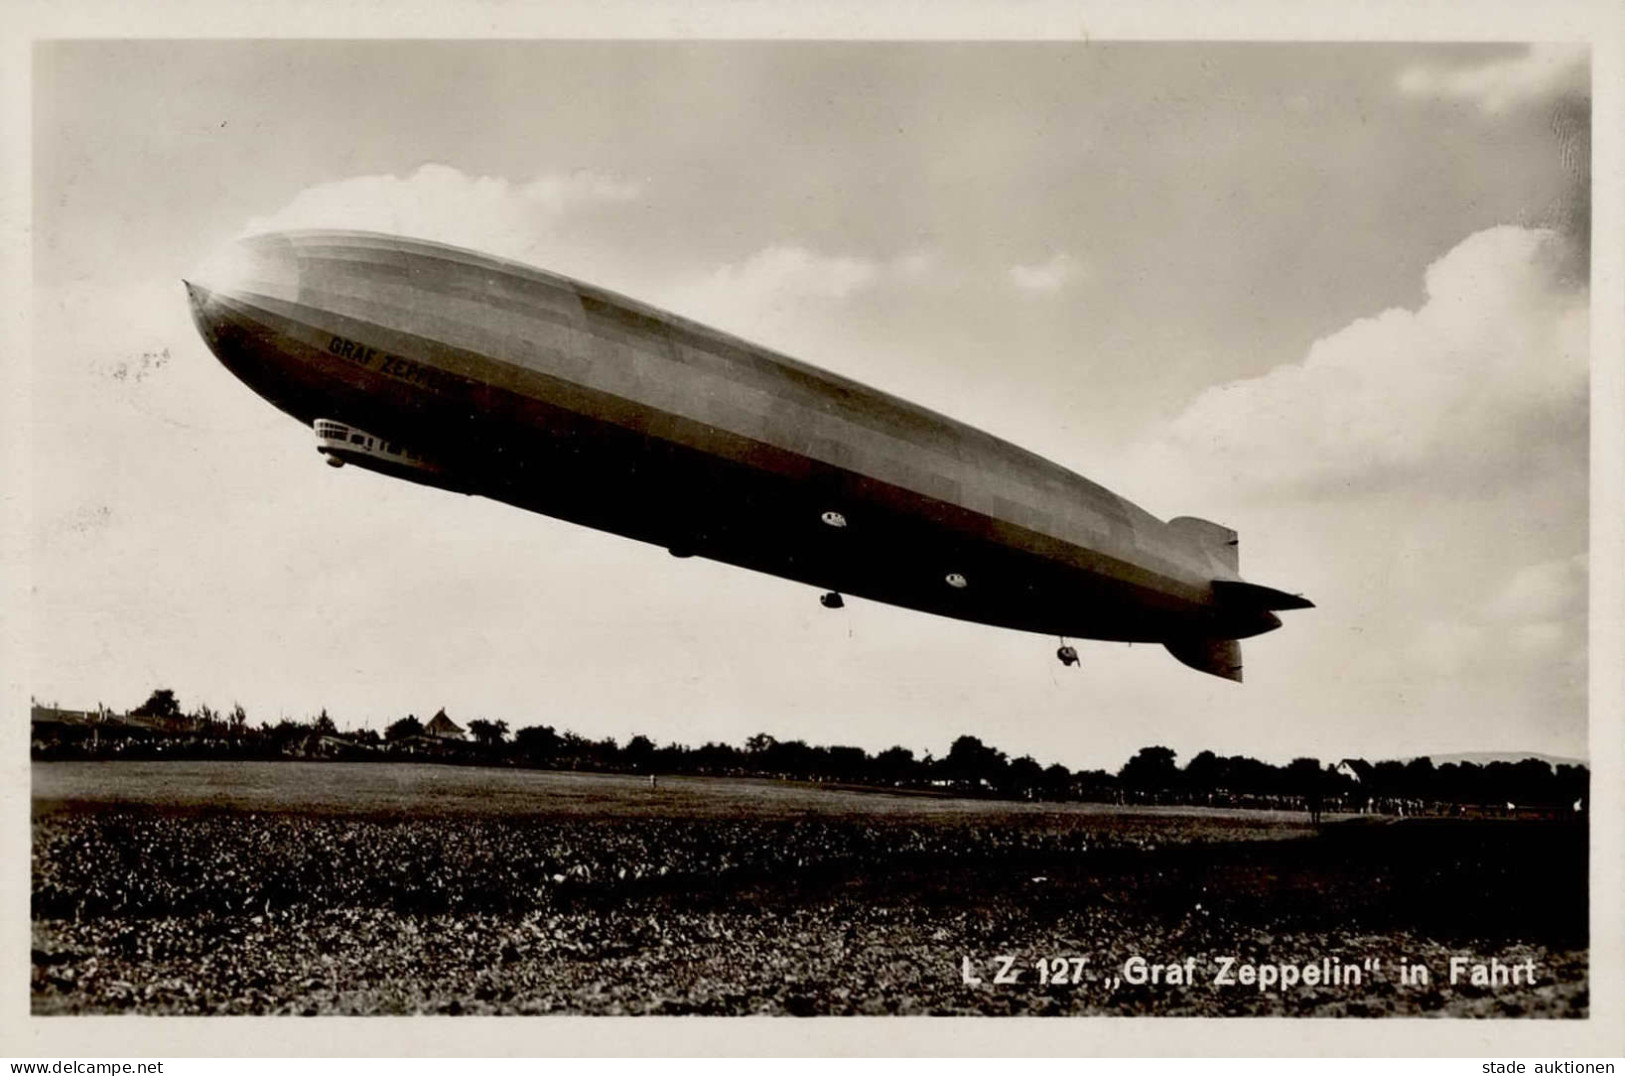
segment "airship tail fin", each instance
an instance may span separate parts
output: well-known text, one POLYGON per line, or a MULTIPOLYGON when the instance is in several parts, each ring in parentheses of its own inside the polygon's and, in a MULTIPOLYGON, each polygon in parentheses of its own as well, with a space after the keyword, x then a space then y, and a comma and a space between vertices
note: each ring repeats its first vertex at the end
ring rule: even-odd
POLYGON ((1195 517, 1176 517, 1168 522, 1167 526, 1194 550, 1207 557, 1219 571, 1214 574, 1233 574, 1239 570, 1239 539, 1236 531, 1228 527, 1195 517))
POLYGON ((1241 581, 1213 580, 1212 585, 1216 594, 1223 602, 1266 610, 1290 610, 1314 608, 1314 604, 1306 598, 1269 587, 1241 581))
POLYGON ((1243 677, 1241 645, 1236 639, 1187 638, 1164 642, 1166 649, 1180 662, 1192 668, 1223 678, 1241 683, 1243 677))

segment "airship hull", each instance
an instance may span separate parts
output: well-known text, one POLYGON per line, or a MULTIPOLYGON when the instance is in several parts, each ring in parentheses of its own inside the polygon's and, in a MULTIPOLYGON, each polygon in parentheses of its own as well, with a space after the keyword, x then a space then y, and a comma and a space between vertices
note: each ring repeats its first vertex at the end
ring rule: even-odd
POLYGON ((1212 582, 1236 583, 1234 533, 1197 520, 1162 522, 1092 482, 971 427, 719 332, 564 277, 442 245, 361 233, 278 233, 242 241, 230 278, 189 282, 195 322, 216 357, 255 391, 300 421, 335 420, 403 445, 433 465, 401 477, 477 494, 613 533, 837 591, 947 616, 1058 636, 1170 643, 1244 637, 1279 625, 1258 601, 1221 600, 1212 582))

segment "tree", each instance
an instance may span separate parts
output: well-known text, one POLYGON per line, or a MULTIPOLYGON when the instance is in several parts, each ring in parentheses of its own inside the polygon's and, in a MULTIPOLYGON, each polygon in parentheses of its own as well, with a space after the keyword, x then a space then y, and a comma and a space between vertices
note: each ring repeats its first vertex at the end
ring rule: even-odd
POLYGON ((689 756, 700 773, 722 775, 734 772, 739 768, 739 753, 730 745, 718 742, 707 742, 689 756))
POLYGON ((1555 798, 1554 772, 1550 764, 1540 759, 1526 758, 1512 765, 1510 775, 1512 779, 1509 785, 1509 799, 1515 802, 1527 804, 1552 802, 1555 798))
POLYGON ((1164 791, 1177 787, 1179 775, 1175 765, 1176 752, 1164 746, 1157 745, 1143 748, 1125 764, 1119 773, 1119 779, 1127 786, 1145 791, 1164 791))
POLYGON ((323 707, 315 721, 313 726, 316 733, 324 735, 332 735, 337 732, 336 724, 323 707))
POLYGON ((634 736, 627 744, 624 750, 624 755, 627 762, 634 770, 641 771, 649 768, 656 752, 656 744, 648 737, 640 734, 634 736))
POLYGON ((745 744, 746 751, 753 755, 761 755, 772 749, 777 742, 774 737, 765 733, 756 734, 748 738, 745 744))
POLYGON ((1589 794, 1589 772, 1586 767, 1566 764, 1558 764, 1554 774, 1556 791, 1564 804, 1575 806, 1579 811, 1584 811, 1589 794))
POLYGON ((235 703, 229 718, 230 729, 232 736, 241 736, 247 728, 247 716, 244 707, 239 703, 235 703))
POLYGON ((1427 797, 1432 793, 1435 775, 1435 768, 1431 758, 1427 756, 1419 756, 1404 765, 1403 789, 1407 795, 1419 798, 1427 797))
POLYGON ((398 741, 421 735, 423 734, 423 726, 420 720, 410 714, 388 725, 385 732, 385 741, 398 741))
POLYGON ((999 785, 1005 773, 1007 763, 1004 753, 985 744, 975 736, 963 735, 954 741, 948 754, 941 764, 948 777, 956 781, 975 784, 984 783, 989 786, 999 785))
POLYGON ((899 745, 887 749, 879 754, 874 761, 876 773, 882 778, 893 783, 900 783, 914 778, 918 767, 912 750, 899 745))
POLYGON ((1382 797, 1394 797, 1402 795, 1404 791, 1406 772, 1405 764, 1395 760, 1385 760, 1377 763, 1371 767, 1369 786, 1373 794, 1382 797))
POLYGON ((756 763, 768 772, 799 778, 805 778, 811 775, 815 760, 814 751, 802 740, 776 741, 766 737, 770 744, 757 757, 756 763))
POLYGON ((174 691, 166 688, 160 688, 153 691, 147 700, 131 713, 140 716, 149 716, 170 719, 181 717, 182 712, 174 691))
POLYGON ((552 726, 530 726, 517 731, 514 738, 515 747, 520 756, 532 764, 541 765, 552 762, 557 755, 562 745, 561 739, 552 726))
POLYGON ((509 728, 505 720, 490 721, 483 719, 473 719, 468 724, 468 731, 472 734, 479 745, 488 748, 494 748, 498 746, 505 740, 509 728))
POLYGON ((871 759, 861 747, 837 745, 827 749, 825 764, 827 775, 837 780, 850 781, 860 781, 866 777, 871 759))
POLYGON ((1289 788, 1303 796, 1312 822, 1319 823, 1325 783, 1321 765, 1317 758, 1301 757, 1293 760, 1287 767, 1286 776, 1289 788))
POLYGON ((1042 766, 1029 755, 1024 755, 1010 762, 1007 774, 1007 785, 1009 790, 1027 798, 1032 798, 1039 792, 1044 780, 1044 771, 1042 766))
POLYGON ((287 752, 296 744, 304 742, 310 731, 309 727, 287 718, 282 718, 275 726, 263 725, 265 739, 277 752, 287 752))
POLYGON ((218 734, 221 730, 220 714, 206 704, 200 704, 192 719, 195 728, 200 729, 211 734, 218 734))
POLYGON ((1200 791, 1209 793, 1217 791, 1223 786, 1227 768, 1222 760, 1211 750, 1203 750, 1190 760, 1184 770, 1185 779, 1189 786, 1200 791))

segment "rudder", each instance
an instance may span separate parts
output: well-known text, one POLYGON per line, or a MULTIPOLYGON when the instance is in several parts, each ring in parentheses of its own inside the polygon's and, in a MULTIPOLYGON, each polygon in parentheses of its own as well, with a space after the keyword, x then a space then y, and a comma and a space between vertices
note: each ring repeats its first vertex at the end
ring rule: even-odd
POLYGON ((1233 574, 1239 572, 1239 535, 1234 529, 1196 517, 1176 517, 1168 522, 1167 526, 1173 531, 1211 559, 1221 571, 1214 573, 1220 576, 1226 572, 1233 574))
POLYGON ((1234 639, 1187 638, 1163 642, 1165 647, 1177 660, 1189 667, 1226 679, 1238 682, 1243 681, 1241 643, 1234 639))

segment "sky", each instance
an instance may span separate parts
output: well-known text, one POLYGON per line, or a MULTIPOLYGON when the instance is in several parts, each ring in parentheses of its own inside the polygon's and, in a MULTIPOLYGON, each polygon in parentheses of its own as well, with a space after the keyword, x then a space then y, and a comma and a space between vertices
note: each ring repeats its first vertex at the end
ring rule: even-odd
POLYGON ((942 753, 962 733, 1047 763, 1114 769, 1146 743, 1285 761, 1480 751, 1586 756, 1590 81, 1586 51, 1556 46, 1143 43, 111 42, 41 42, 34 52, 32 695, 67 706, 135 707, 155 687, 259 721, 327 712, 350 728, 435 712, 693 744, 752 735, 942 753), (1076 641, 1082 668, 1062 668, 1052 640, 853 600, 831 613, 810 589, 519 511, 321 462, 311 432, 258 398, 215 361, 192 328, 179 280, 240 234, 306 225, 364 228, 453 242, 567 273, 695 318, 970 422, 1098 481, 1162 518, 1194 514, 1238 529, 1243 576, 1317 602, 1246 647, 1245 685, 1187 670, 1159 647, 1076 641))

